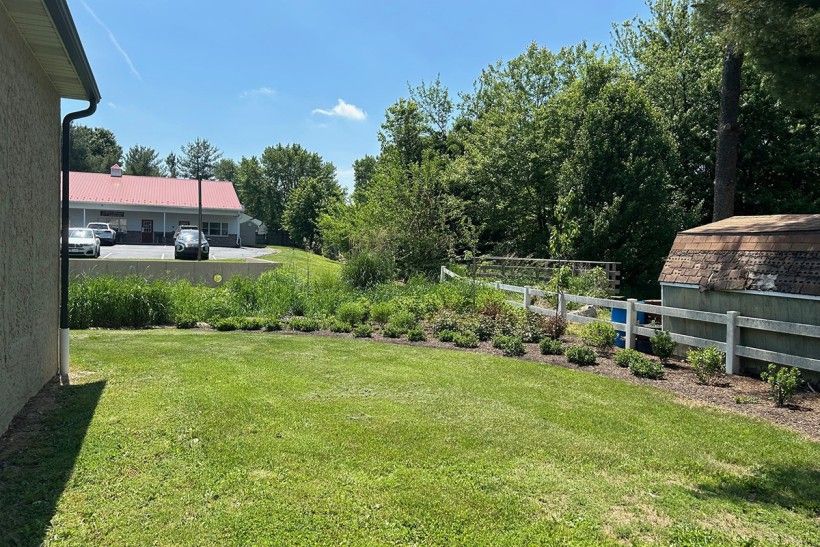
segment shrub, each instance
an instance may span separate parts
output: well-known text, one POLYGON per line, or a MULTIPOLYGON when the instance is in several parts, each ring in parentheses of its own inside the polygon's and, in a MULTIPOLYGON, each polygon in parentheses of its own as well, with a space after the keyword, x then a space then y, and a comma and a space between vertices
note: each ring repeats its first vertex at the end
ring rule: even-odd
POLYGON ((525 350, 523 342, 519 336, 500 335, 493 338, 493 346, 502 351, 503 354, 507 356, 520 356, 524 354, 525 350))
POLYGON ((331 332, 338 333, 349 333, 353 331, 353 327, 350 323, 336 319, 331 321, 328 328, 331 332))
POLYGON ((798 387, 802 383, 800 371, 796 368, 787 366, 779 367, 773 364, 769 364, 767 370, 762 372, 761 379, 769 383, 770 389, 770 393, 777 407, 783 407, 793 396, 798 387))
POLYGON ((559 339, 565 334, 567 325, 565 320, 559 315, 554 315, 546 318, 544 322, 544 331, 546 336, 555 340, 559 339))
POLYGON ((547 337, 541 340, 539 346, 541 354, 546 355, 559 355, 563 354, 564 350, 563 345, 559 340, 552 338, 547 337))
POLYGON ((475 348, 479 346, 479 340, 478 336, 474 333, 470 331, 462 331, 455 334, 453 338, 453 342, 457 347, 468 348, 475 348))
POLYGON ((395 306, 392 302, 388 301, 378 302, 371 306, 371 317, 373 321, 379 324, 384 324, 388 322, 390 317, 394 312, 395 306))
POLYGON ((673 355, 676 345, 668 332, 659 330, 650 338, 653 354, 660 358, 662 363, 666 363, 669 358, 673 355))
POLYGON ((407 310, 397 310, 389 318, 388 324, 401 331, 403 334, 409 330, 417 324, 417 320, 414 314, 407 310))
POLYGON ((383 335, 388 338, 400 338, 406 331, 389 322, 383 329, 382 332, 383 335))
POLYGON ((629 369, 632 374, 638 377, 653 379, 660 379, 663 375, 663 365, 660 361, 655 361, 642 354, 639 353, 630 360, 628 366, 629 369))
POLYGON ((195 327, 197 323, 196 319, 192 315, 185 313, 176 315, 174 322, 177 329, 189 329, 195 327))
POLYGON ((293 331, 307 332, 311 332, 319 330, 320 326, 318 319, 300 316, 293 316, 288 321, 288 325, 293 331))
POLYGON ((612 348, 615 342, 616 336, 616 332, 613 326, 609 323, 597 321, 592 323, 588 323, 584 325, 581 331, 580 336, 584 343, 601 351, 606 351, 612 348))
POLYGON ((420 326, 416 326, 407 332, 407 339, 412 342, 421 342, 426 340, 426 336, 424 330, 420 326))
POLYGON ((692 366, 694 372, 699 382, 704 384, 708 384, 715 378, 724 372, 725 354, 713 346, 709 347, 689 350, 687 354, 687 360, 692 366))
POLYGON ((452 342, 456 334, 456 331, 447 329, 444 329, 437 332, 437 337, 439 341, 444 342, 452 342))
POLYGON ((251 316, 247 316, 243 317, 239 317, 237 321, 239 328, 243 330, 258 330, 262 329, 264 321, 263 318, 251 316))
POLYGON ((240 322, 239 318, 233 317, 226 317, 228 318, 219 319, 214 322, 212 326, 219 331, 231 331, 236 330, 240 327, 240 322))
POLYGON ((170 324, 172 315, 171 297, 172 293, 172 285, 164 281, 149 281, 135 276, 125 277, 102 276, 81 278, 71 283, 69 289, 69 327, 79 329, 93 326, 113 328, 130 327, 140 328, 152 325, 170 324))
POLYGON ((389 255, 365 251, 352 256, 344 265, 342 269, 342 278, 353 287, 359 289, 367 289, 381 283, 388 281, 393 278, 394 270, 393 262, 389 255))
POLYGON ((451 311, 447 310, 444 310, 435 315, 432 320, 432 329, 435 334, 437 334, 442 331, 457 331, 460 327, 460 319, 458 315, 451 311))
POLYGON ((364 303, 356 301, 350 301, 340 305, 335 314, 337 319, 348 324, 353 325, 364 322, 367 318, 368 310, 364 303))
POLYGON ((643 357, 643 355, 638 351, 634 349, 624 348, 626 349, 620 349, 615 351, 613 359, 614 361, 619 367, 628 368, 633 360, 643 357))
POLYGON ((359 338, 368 338, 372 336, 373 329, 371 325, 366 323, 361 323, 363 324, 356 325, 353 330, 354 337, 359 338))
POLYGON ((518 335, 522 338, 522 342, 537 343, 543 338, 547 336, 547 317, 530 311, 526 311, 520 317, 518 329, 518 335))
POLYGON ((593 350, 587 347, 577 345, 573 345, 565 349, 565 354, 569 362, 577 364, 581 366, 587 366, 596 365, 597 357, 593 350))
POLYGON ((486 341, 491 339, 494 333, 495 323, 491 317, 483 315, 468 315, 460 319, 457 323, 457 331, 470 332, 475 334, 480 341, 486 341))
POLYGON ((278 319, 274 318, 265 318, 262 322, 262 326, 263 330, 268 331, 278 331, 282 329, 282 324, 278 319))

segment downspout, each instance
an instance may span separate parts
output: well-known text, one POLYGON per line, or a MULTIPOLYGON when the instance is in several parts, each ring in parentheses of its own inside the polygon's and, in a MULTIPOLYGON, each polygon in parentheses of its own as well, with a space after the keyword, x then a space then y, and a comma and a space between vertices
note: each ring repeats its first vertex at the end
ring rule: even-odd
POLYGON ((89 107, 83 110, 69 113, 63 118, 62 127, 61 154, 62 184, 61 209, 60 283, 60 325, 59 348, 59 374, 61 384, 65 385, 69 384, 69 325, 68 302, 69 274, 68 238, 69 220, 69 185, 70 167, 69 163, 70 149, 70 127, 72 121, 92 115, 96 110, 99 99, 95 97, 89 99, 89 107))

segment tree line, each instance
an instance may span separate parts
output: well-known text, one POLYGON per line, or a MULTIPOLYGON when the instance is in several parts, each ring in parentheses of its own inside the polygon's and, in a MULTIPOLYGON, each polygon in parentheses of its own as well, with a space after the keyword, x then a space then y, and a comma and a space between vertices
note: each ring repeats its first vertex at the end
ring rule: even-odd
MULTIPOLYGON (((820 211, 820 138, 817 103, 820 21, 816 9, 798 1, 754 0, 651 0, 649 17, 613 25, 613 44, 608 49, 584 43, 554 51, 532 44, 516 58, 488 66, 477 76, 473 89, 455 98, 439 78, 413 86, 388 109, 378 134, 380 152, 354 162, 355 189, 348 198, 339 186, 333 165, 297 144, 269 146, 258 156, 217 162, 214 177, 233 180, 248 213, 289 234, 294 241, 331 256, 376 253, 389 258, 401 275, 432 274, 443 261, 472 252, 622 262, 626 284, 644 284, 654 281, 676 231, 734 214, 812 213, 820 211)), ((156 169, 176 177, 174 157, 160 162, 153 150, 134 147, 125 156, 126 172, 156 169)), ((99 157, 120 155, 89 140, 90 168, 99 157)))

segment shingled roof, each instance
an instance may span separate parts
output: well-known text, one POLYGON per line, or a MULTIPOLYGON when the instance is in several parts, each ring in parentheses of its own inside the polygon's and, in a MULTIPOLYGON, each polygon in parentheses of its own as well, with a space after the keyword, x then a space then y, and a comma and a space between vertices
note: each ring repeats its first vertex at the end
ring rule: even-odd
POLYGON ((741 290, 768 291, 806 295, 820 296, 820 214, 803 215, 737 216, 681 232, 676 238, 659 279, 661 283, 696 284, 703 290, 741 290))

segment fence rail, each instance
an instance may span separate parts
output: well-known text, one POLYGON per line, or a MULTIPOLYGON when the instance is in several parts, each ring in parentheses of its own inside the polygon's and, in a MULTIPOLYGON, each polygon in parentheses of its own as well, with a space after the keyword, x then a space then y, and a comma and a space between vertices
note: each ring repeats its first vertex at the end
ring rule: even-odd
POLYGON ((620 286, 621 273, 620 268, 620 262, 569 260, 491 256, 475 257, 470 264, 476 277, 483 278, 506 278, 510 276, 515 276, 548 281, 556 269, 566 266, 570 268, 574 275, 583 273, 597 267, 601 268, 606 272, 611 288, 617 291, 620 286))
MULTIPOLYGON (((634 348, 636 335, 651 336, 658 330, 637 324, 637 312, 645 312, 658 315, 726 325, 726 341, 719 341, 671 332, 670 336, 675 342, 689 346, 702 347, 714 346, 726 354, 725 369, 728 374, 736 374, 739 370, 739 356, 820 372, 820 359, 813 358, 740 345, 740 328, 769 331, 813 338, 820 338, 820 325, 794 323, 753 317, 741 316, 735 311, 720 313, 641 303, 634 299, 618 300, 559 293, 557 310, 533 305, 532 298, 546 296, 544 291, 532 287, 511 285, 498 282, 474 281, 478 284, 521 295, 522 299, 514 304, 543 315, 559 314, 567 321, 582 323, 605 321, 624 333, 625 347, 634 348), (626 309, 626 323, 568 313, 565 305, 569 302, 594 305, 601 307, 626 309)), ((467 280, 442 266, 440 274, 441 283, 450 278, 467 280)))

